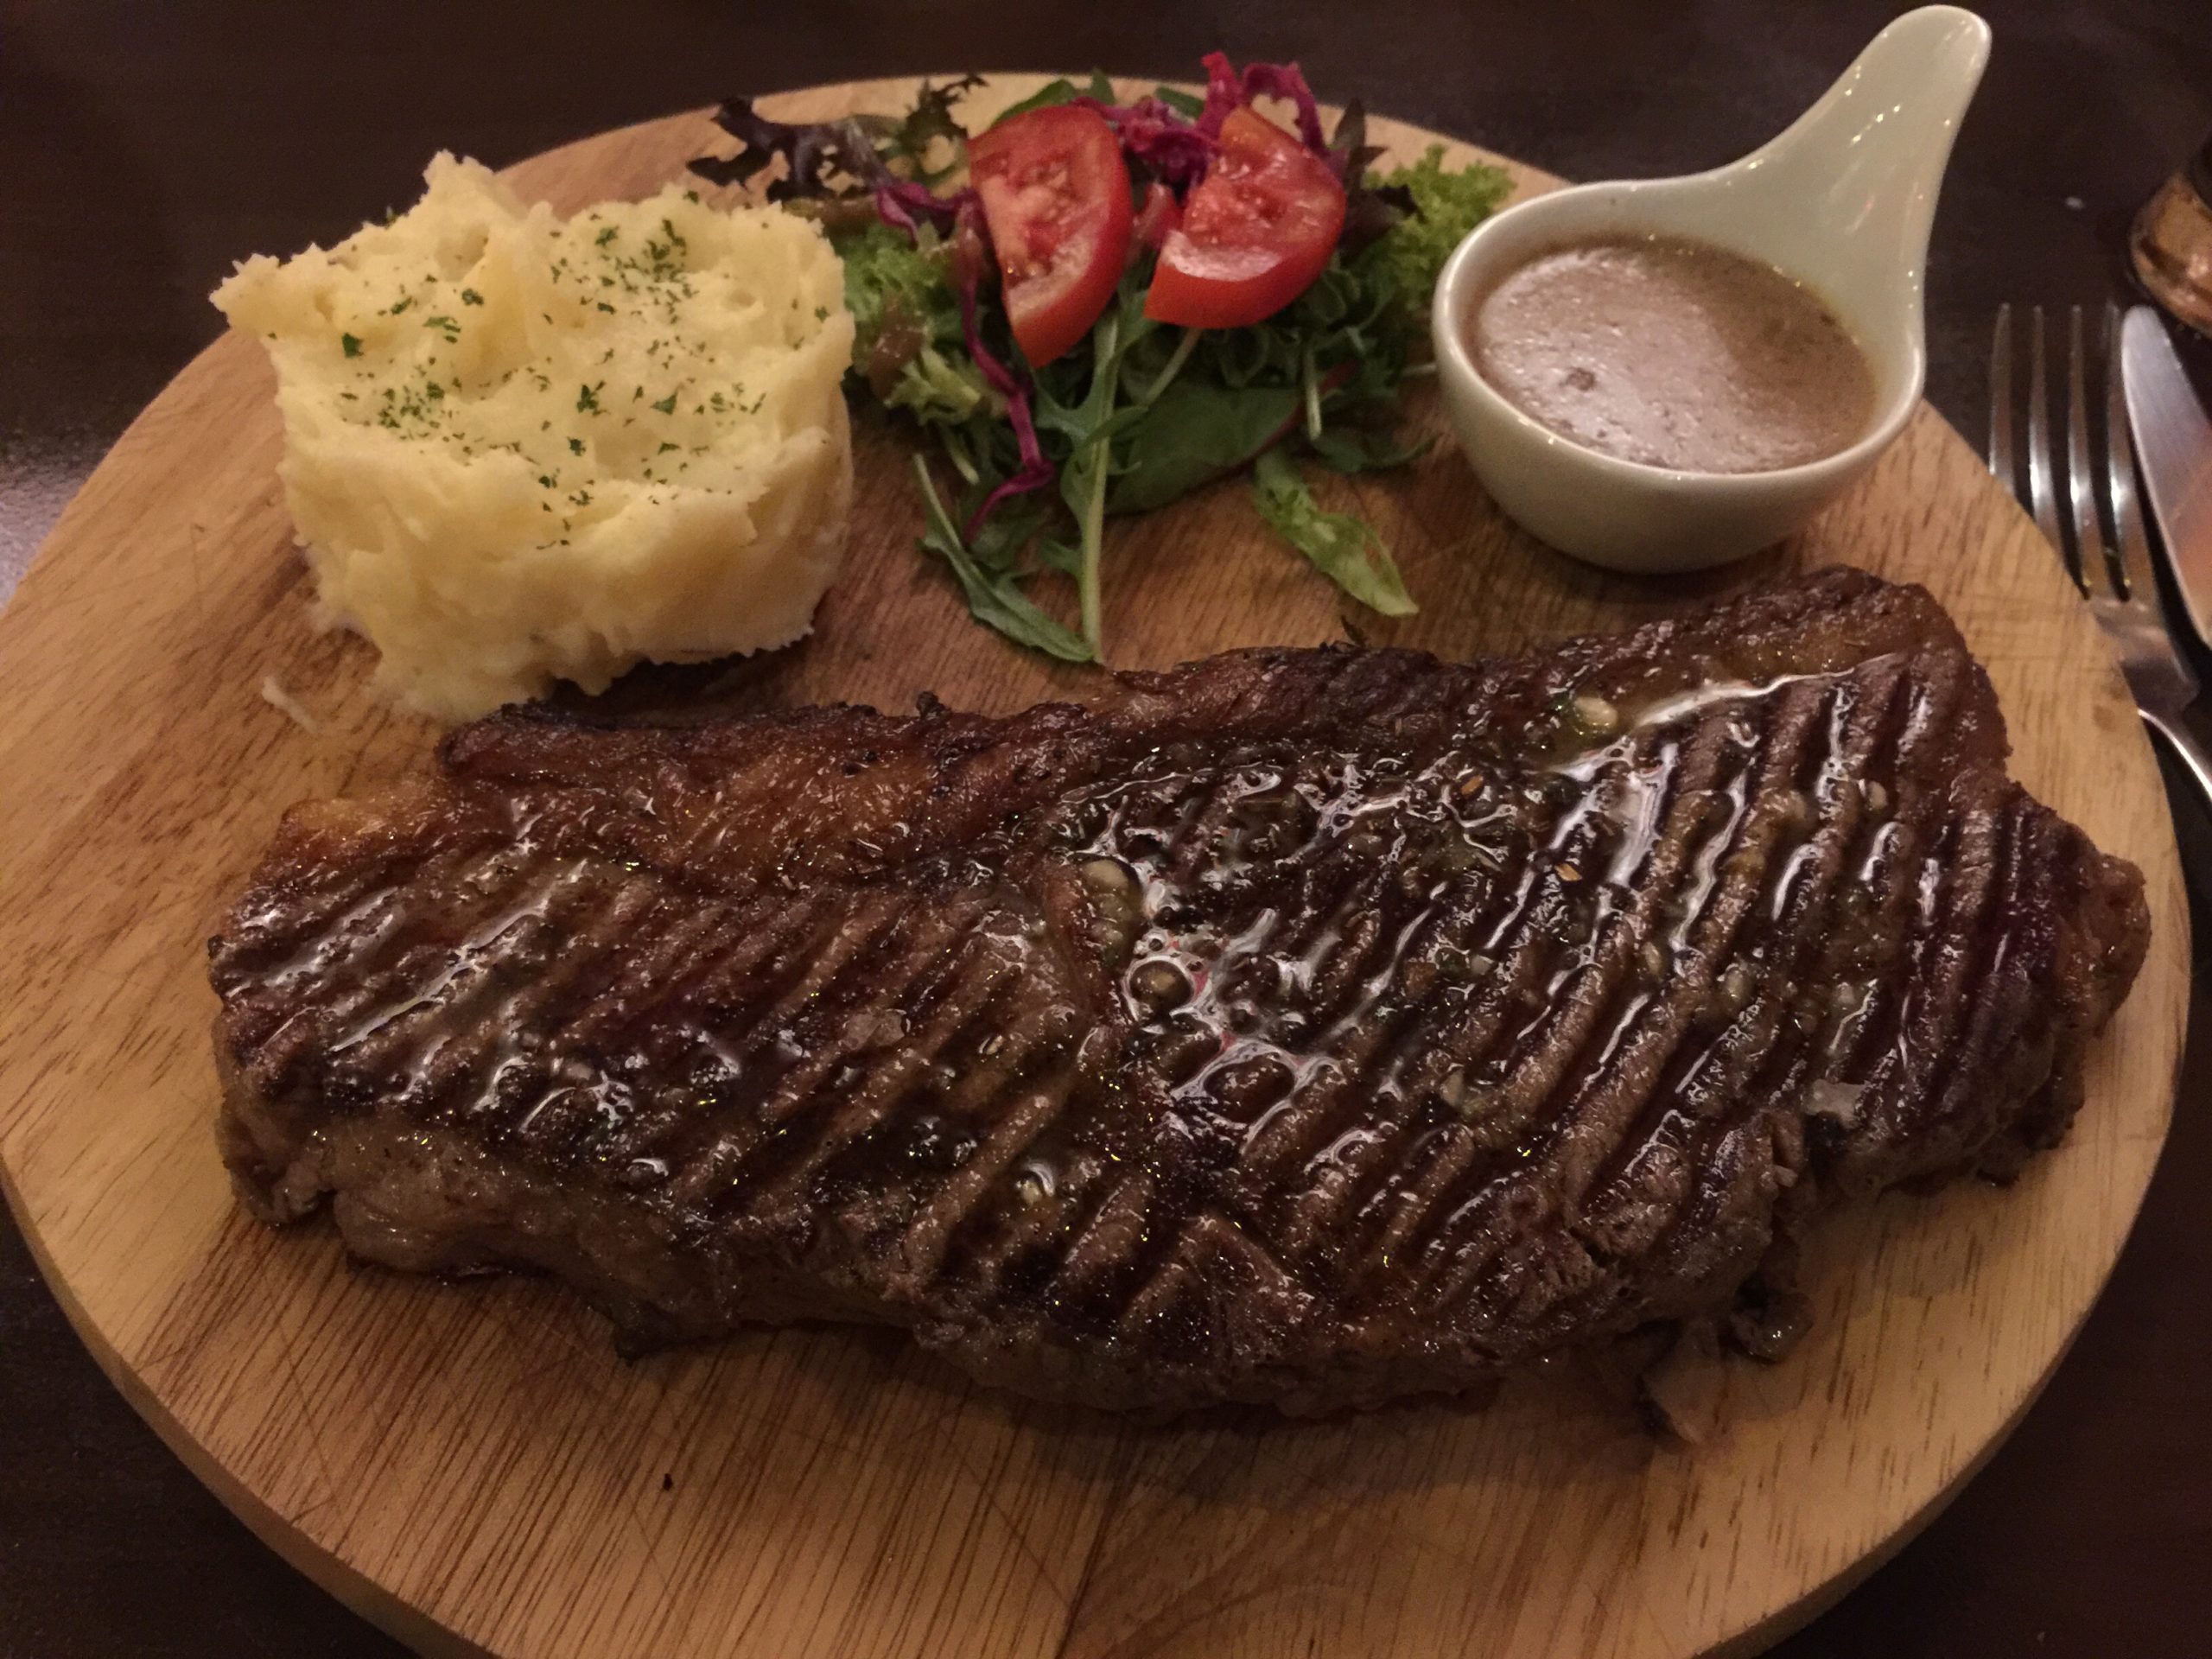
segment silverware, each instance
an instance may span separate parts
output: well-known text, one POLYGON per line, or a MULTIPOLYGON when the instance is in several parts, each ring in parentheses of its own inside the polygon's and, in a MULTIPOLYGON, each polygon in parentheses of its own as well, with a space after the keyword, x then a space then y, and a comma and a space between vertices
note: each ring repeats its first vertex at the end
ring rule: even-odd
POLYGON ((2208 418, 2160 318, 2150 307, 2138 307, 2130 310, 2122 325, 2120 363, 2139 465, 2175 583, 2199 640, 2212 646, 2212 420, 2208 418))
POLYGON ((2103 329, 2102 466, 2094 466, 2082 310, 2072 308, 2068 333, 2065 398, 2065 490, 2070 520, 2060 520, 2058 461, 2053 439, 2044 315, 2040 306, 2029 313, 2027 486, 2022 489, 2014 448, 2012 307, 1998 309, 1991 363, 1990 469, 2022 500, 2056 551, 2110 640, 2143 719, 2171 747, 2194 783, 2202 805, 2212 812, 2212 760, 2180 717, 2198 696, 2199 682, 2172 636, 2163 607, 2136 492, 2118 310, 2107 306, 2103 329), (2101 504, 2113 532, 2109 540, 2099 516, 2101 504))

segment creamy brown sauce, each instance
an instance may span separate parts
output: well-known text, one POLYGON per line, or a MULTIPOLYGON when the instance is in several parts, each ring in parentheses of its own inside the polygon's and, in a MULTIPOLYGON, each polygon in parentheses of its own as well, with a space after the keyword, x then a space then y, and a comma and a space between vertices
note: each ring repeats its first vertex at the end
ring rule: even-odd
POLYGON ((1508 399, 1551 430, 1591 449, 1642 464, 1707 473, 1761 472, 1814 461, 1845 449, 1868 429, 1875 401, 1872 370, 1862 349, 1815 296, 1772 268, 1707 244, 1681 239, 1641 238, 1589 241, 1543 252, 1511 272, 1477 300, 1463 327, 1479 372, 1508 399))

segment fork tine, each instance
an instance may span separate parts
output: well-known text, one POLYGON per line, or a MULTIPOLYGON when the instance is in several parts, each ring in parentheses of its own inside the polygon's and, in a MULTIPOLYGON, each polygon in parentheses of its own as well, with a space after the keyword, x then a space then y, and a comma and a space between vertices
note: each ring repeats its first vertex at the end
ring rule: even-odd
POLYGON ((2117 305, 2107 304, 2106 315, 2106 427, 2108 498, 2117 543, 2116 562, 2124 594, 2164 614, 2153 569, 2150 547, 2138 495, 2130 421, 2126 402, 2121 344, 2122 315, 2117 305))
POLYGON ((2030 318, 2030 368, 2027 457, 2031 508, 2037 524, 2079 585, 2083 585, 2080 569, 2070 555, 2057 514, 2056 484, 2056 461, 2051 434, 2046 359, 2046 333, 2043 307, 2032 307, 2030 318))
POLYGON ((1989 468, 2010 493, 2017 494, 2018 485, 2014 442, 2014 416, 2012 387, 2012 321, 2010 303, 2002 303, 1997 308, 1991 357, 1989 434, 1987 456, 1989 468))
POLYGON ((2070 307, 2068 335, 2067 433, 2068 481, 2077 577, 2089 592, 2110 589, 2124 594, 2099 521, 2094 477, 2092 474, 2083 315, 2080 306, 2070 307))

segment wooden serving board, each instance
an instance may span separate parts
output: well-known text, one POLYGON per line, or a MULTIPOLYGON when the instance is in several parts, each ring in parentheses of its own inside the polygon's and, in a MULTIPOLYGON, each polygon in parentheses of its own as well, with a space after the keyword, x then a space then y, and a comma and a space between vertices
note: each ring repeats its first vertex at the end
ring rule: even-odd
MULTIPOLYGON (((1994 675, 2029 786, 2146 872, 2158 932, 2137 989, 2094 1054, 2078 1127, 2012 1188, 1883 1199, 1837 1217, 1813 1246, 1818 1327, 1786 1363, 1728 1368, 1723 1436, 1694 1453, 1656 1445, 1605 1391, 1571 1374, 1515 1381, 1484 1410, 1425 1404, 1310 1425, 1245 1419, 1165 1428, 995 1396, 881 1332, 782 1330, 625 1364, 597 1319, 549 1285, 517 1280, 456 1287, 349 1267, 327 1224, 269 1231, 233 1206, 210 1131, 217 1098, 202 944, 290 801, 373 787, 425 766, 435 732, 369 699, 367 646, 316 631, 274 477, 280 434, 261 351, 233 337, 204 353, 139 418, 62 518, 0 627, 0 1154, 9 1198, 57 1294, 116 1382, 191 1465, 273 1546, 369 1616, 424 1649, 518 1656, 1005 1656, 1544 1655, 1601 1659, 1751 1651, 1806 1618, 1897 1547, 1991 1452, 2056 1363, 2114 1262, 2165 1134, 2183 1018, 2186 912, 2159 776, 2111 661, 2048 549, 1952 429, 1924 409, 1867 480, 1795 543, 1716 577, 1646 584, 1606 579, 1549 554, 1503 522, 1447 442, 1407 473, 1331 486, 1384 529, 1423 610, 1401 625, 1360 618, 1369 637, 1469 656, 1636 622, 1788 569, 1847 560, 1934 588, 1994 675), (315 715, 310 734, 258 695, 271 673, 315 715)), ((912 546, 916 517, 899 441, 864 428, 850 560, 808 645, 735 677, 741 697, 909 704, 919 690, 998 710, 1095 683, 1017 653, 978 627, 912 546)), ((1240 483, 1111 531, 1109 641, 1116 664, 1157 666, 1225 646, 1343 637, 1334 591, 1260 531, 1240 483)), ((518 166, 514 183, 565 208, 655 188, 716 136, 696 114, 607 134, 518 166)), ((901 106, 909 85, 885 82, 790 94, 771 106, 793 118, 901 106)), ((1007 75, 974 100, 982 112, 1038 84, 1007 75)), ((1382 121, 1378 134, 1402 156, 1429 136, 1382 121)))

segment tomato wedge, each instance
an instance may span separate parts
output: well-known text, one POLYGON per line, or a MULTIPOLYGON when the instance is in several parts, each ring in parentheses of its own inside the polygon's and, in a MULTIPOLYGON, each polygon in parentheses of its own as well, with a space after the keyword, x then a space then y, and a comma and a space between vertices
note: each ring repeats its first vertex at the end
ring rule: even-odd
POLYGON ((968 146, 971 181, 978 194, 1004 283, 1005 302, 1016 341, 1033 365, 1048 364, 1083 340, 1113 296, 1127 258, 1133 222, 1131 188, 1119 140, 1109 124, 1094 111, 1069 105, 1029 110, 973 138, 968 146))
POLYGON ((1172 191, 1164 184, 1155 180, 1147 186, 1135 214, 1135 234, 1136 240, 1156 252, 1164 244, 1168 235, 1180 226, 1183 209, 1172 191))
POLYGON ((1326 162, 1294 137, 1247 107, 1231 111, 1220 129, 1220 154, 1185 200, 1181 226, 1166 238, 1146 304, 1146 315, 1160 321, 1196 327, 1234 327, 1262 321, 1299 297, 1325 270, 1341 232, 1346 209, 1346 192, 1326 162))

